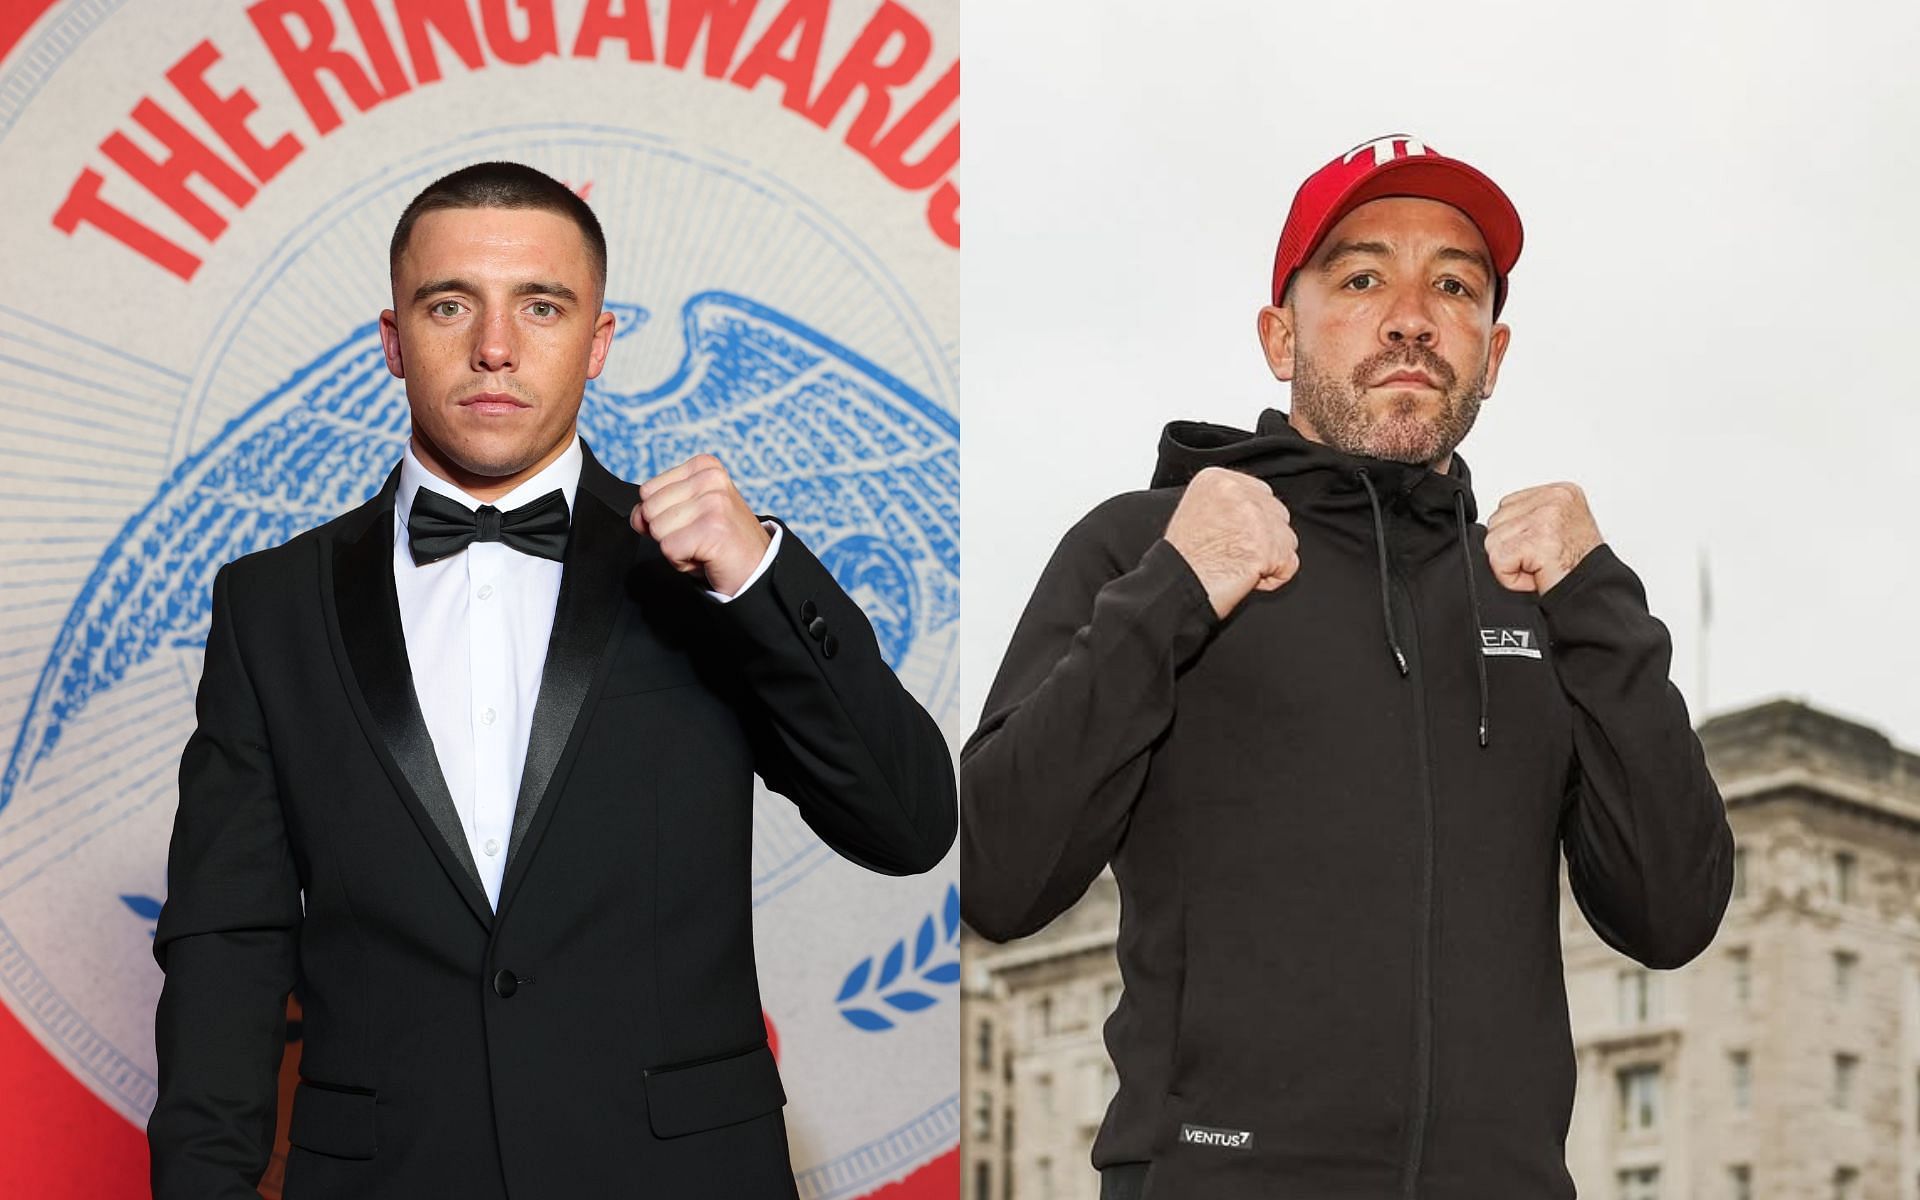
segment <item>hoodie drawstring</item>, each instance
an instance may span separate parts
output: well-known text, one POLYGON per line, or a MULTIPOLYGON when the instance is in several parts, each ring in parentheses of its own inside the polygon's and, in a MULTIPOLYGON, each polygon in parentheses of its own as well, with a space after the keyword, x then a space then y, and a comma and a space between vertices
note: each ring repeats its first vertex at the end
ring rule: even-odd
POLYGON ((1456 491, 1454 495, 1454 505, 1471 616, 1470 645, 1477 673, 1480 706, 1478 732, 1479 745, 1483 748, 1488 747, 1490 734, 1489 693, 1484 651, 1481 642, 1482 617, 1477 594, 1465 507, 1464 493, 1456 491))
MULTIPOLYGON (((1475 580, 1464 493, 1454 492, 1454 507, 1471 622, 1470 641, 1477 679, 1479 700, 1478 743, 1482 748, 1488 747, 1490 738, 1489 686, 1480 637, 1483 619, 1475 580)), ((1389 569, 1384 521, 1377 491, 1367 470, 1361 467, 1355 473, 1367 493, 1371 510, 1376 544, 1380 593, 1386 642, 1402 677, 1409 675, 1409 665, 1398 639, 1392 611, 1389 587, 1389 569)))
POLYGON ((1391 608, 1388 577, 1389 570, 1383 521, 1377 492, 1366 469, 1361 467, 1356 473, 1367 493, 1370 502, 1378 557, 1379 585, 1387 645, 1402 677, 1409 675, 1409 666, 1398 640, 1391 608))

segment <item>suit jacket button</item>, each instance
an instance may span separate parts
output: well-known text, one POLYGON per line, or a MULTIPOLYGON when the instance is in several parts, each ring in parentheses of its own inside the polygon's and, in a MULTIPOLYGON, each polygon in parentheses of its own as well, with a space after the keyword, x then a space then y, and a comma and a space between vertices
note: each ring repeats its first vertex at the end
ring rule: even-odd
POLYGON ((493 989, 500 998, 510 998, 516 993, 518 986, 518 979, 511 969, 502 968, 495 975, 492 982, 493 989))
POLYGON ((822 639, 827 633, 828 625, 824 617, 816 616, 807 624, 808 634, 816 640, 822 639))
POLYGON ((799 616, 803 625, 811 625, 818 615, 816 603, 809 599, 802 603, 799 610, 799 616))
POLYGON ((821 651, 823 658, 831 659, 836 655, 838 647, 838 641, 836 637, 830 634, 822 640, 821 651))

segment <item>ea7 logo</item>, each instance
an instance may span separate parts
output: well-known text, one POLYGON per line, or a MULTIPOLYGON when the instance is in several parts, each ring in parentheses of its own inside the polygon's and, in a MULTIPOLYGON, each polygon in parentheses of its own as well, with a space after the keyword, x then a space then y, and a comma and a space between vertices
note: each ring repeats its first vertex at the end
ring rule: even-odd
POLYGON ((1238 1131, 1183 1124, 1180 1133, 1180 1140, 1188 1144, 1228 1149, 1245 1149, 1250 1147, 1252 1131, 1238 1131))
POLYGON ((1505 656, 1541 659, 1542 655, 1535 632, 1531 628, 1493 627, 1480 629, 1481 648, 1484 655, 1497 657, 1505 656))

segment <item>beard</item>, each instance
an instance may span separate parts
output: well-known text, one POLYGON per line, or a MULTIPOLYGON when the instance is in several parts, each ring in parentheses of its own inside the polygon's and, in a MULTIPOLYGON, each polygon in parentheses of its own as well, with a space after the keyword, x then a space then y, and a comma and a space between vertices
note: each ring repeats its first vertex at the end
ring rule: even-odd
POLYGON ((1410 342, 1405 349, 1387 349, 1362 361, 1345 380, 1323 370, 1305 352, 1297 352, 1295 374, 1291 384, 1293 413, 1305 419, 1327 445, 1348 454, 1429 466, 1447 457, 1464 439, 1478 417, 1486 375, 1485 361, 1472 379, 1461 384, 1453 368, 1433 350, 1410 342), (1370 381, 1399 367, 1424 371, 1442 392, 1440 410, 1423 416, 1424 398, 1409 392, 1389 395, 1381 405, 1370 405, 1365 397, 1370 381))

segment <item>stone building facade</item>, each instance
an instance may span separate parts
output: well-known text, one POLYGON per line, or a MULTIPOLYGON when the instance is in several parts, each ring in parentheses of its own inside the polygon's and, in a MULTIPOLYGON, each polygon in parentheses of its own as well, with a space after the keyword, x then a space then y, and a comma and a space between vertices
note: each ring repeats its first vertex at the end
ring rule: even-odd
MULTIPOLYGON (((1563 958, 1580 1081, 1566 1153, 1581 1196, 1605 1200, 1920 1200, 1920 755, 1897 747, 1872 729, 1792 701, 1777 701, 1714 718, 1700 729, 1739 846, 1734 900, 1715 944, 1679 971, 1647 971, 1599 942, 1562 884, 1563 958)), ((1035 937, 998 947, 965 933, 962 1200, 1095 1200, 1098 1188, 1087 1154, 1115 1082, 1099 1033, 1121 986, 1112 950, 1119 898, 1105 875, 1075 907, 1035 937)))
POLYGON ((1122 982, 1114 952, 1119 903, 1113 875, 1104 872, 1079 902, 1037 935, 998 947, 963 929, 962 1060, 962 1200, 1097 1200, 1098 1180, 1089 1163, 1089 1150, 1117 1082, 1102 1039, 1102 1026, 1118 1001, 1122 982))

